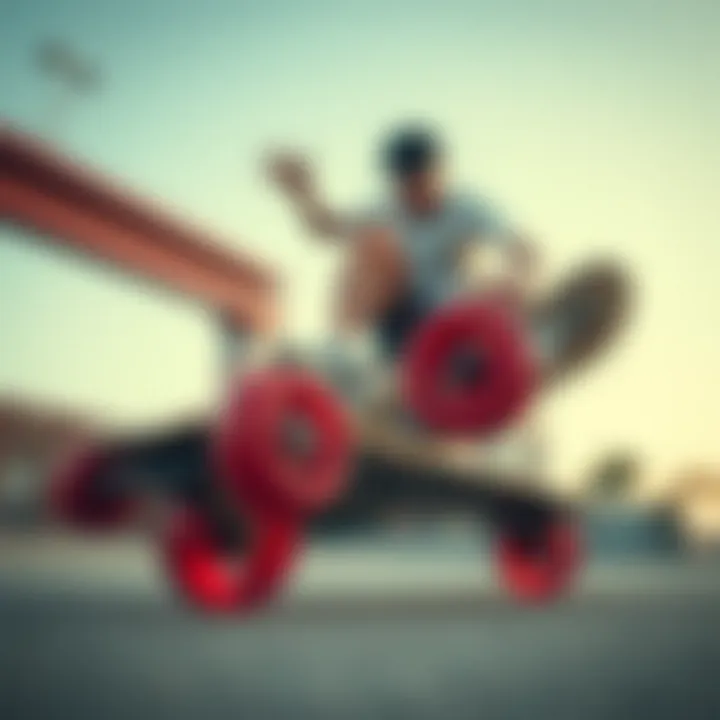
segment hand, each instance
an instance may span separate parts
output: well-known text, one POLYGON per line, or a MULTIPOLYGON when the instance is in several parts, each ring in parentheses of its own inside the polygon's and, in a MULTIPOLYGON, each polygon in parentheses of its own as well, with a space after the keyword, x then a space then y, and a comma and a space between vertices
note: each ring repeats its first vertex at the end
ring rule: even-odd
POLYGON ((281 190, 290 196, 306 198, 312 195, 314 180, 310 161, 300 154, 288 152, 279 152, 271 155, 266 164, 266 169, 271 180, 278 185, 281 190))

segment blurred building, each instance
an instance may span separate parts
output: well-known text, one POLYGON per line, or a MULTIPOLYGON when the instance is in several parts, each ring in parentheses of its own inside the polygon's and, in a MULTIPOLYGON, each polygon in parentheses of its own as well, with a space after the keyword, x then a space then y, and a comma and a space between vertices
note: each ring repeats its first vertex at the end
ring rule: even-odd
POLYGON ((694 467, 681 472, 672 486, 669 502, 674 508, 684 536, 691 547, 698 550, 713 549, 720 550, 720 468, 694 467))
POLYGON ((44 518, 46 486, 50 471, 60 454, 70 446, 89 436, 93 424, 90 420, 64 408, 54 407, 25 399, 24 398, 0 398, 0 519, 6 524, 36 522, 44 518))

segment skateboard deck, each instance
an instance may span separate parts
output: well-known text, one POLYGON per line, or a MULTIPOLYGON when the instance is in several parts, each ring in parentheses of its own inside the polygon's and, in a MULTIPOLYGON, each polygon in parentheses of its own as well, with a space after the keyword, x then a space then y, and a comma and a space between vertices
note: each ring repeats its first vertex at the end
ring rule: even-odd
POLYGON ((573 272, 552 291, 532 306, 529 313, 531 326, 549 331, 552 337, 554 327, 560 329, 561 338, 543 369, 543 381, 547 384, 555 384, 568 377, 602 352, 617 336, 628 316, 631 292, 631 282, 626 271, 616 263, 604 261, 594 261, 573 272))

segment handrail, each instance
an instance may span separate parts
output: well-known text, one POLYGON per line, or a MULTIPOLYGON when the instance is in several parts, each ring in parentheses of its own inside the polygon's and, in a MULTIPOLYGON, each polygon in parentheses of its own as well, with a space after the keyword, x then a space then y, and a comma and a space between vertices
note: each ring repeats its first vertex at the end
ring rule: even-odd
POLYGON ((231 322, 259 331, 267 329, 275 319, 276 285, 274 276, 256 261, 224 247, 220 240, 161 208, 158 203, 142 198, 78 162, 68 159, 40 140, 0 124, 0 221, 24 227, 40 234, 53 244, 67 247, 92 258, 152 281, 210 307, 231 322))

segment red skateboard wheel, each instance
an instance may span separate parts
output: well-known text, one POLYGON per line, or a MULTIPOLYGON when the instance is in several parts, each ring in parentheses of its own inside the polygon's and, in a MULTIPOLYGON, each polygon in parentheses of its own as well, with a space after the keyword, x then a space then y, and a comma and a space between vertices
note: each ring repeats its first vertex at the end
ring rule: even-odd
POLYGON ((519 321, 503 304, 497 301, 464 300, 442 309, 421 326, 411 341, 401 368, 401 388, 406 405, 422 423, 437 431, 465 433, 493 431, 499 429, 518 417, 526 405, 535 386, 535 365, 519 321))
POLYGON ((568 588, 575 577, 580 566, 582 553, 579 533, 576 525, 569 521, 548 524, 537 537, 530 539, 521 537, 516 533, 507 530, 500 535, 497 550, 497 558, 499 573, 505 585, 515 598, 523 602, 536 603, 551 600, 559 596, 568 588))
POLYGON ((77 449, 63 458, 51 476, 49 498, 52 511, 61 519, 71 525, 86 530, 108 530, 117 528, 127 523, 135 512, 136 504, 133 499, 124 495, 110 493, 99 486, 97 480, 107 465, 107 459, 100 448, 88 445, 77 449))
POLYGON ((163 544, 163 551, 166 568, 175 586, 185 598, 198 608, 210 612, 239 612, 253 610, 271 598, 287 575, 299 550, 301 534, 299 524, 279 517, 254 518, 242 549, 232 550, 225 548, 215 535, 207 520, 197 511, 185 509, 175 515, 163 544))
POLYGON ((345 488, 350 468, 353 435, 349 416, 333 391, 304 369, 286 367, 265 369, 244 377, 234 391, 217 427, 216 454, 221 476, 238 502, 255 507, 304 514, 322 510, 337 500, 345 488))

